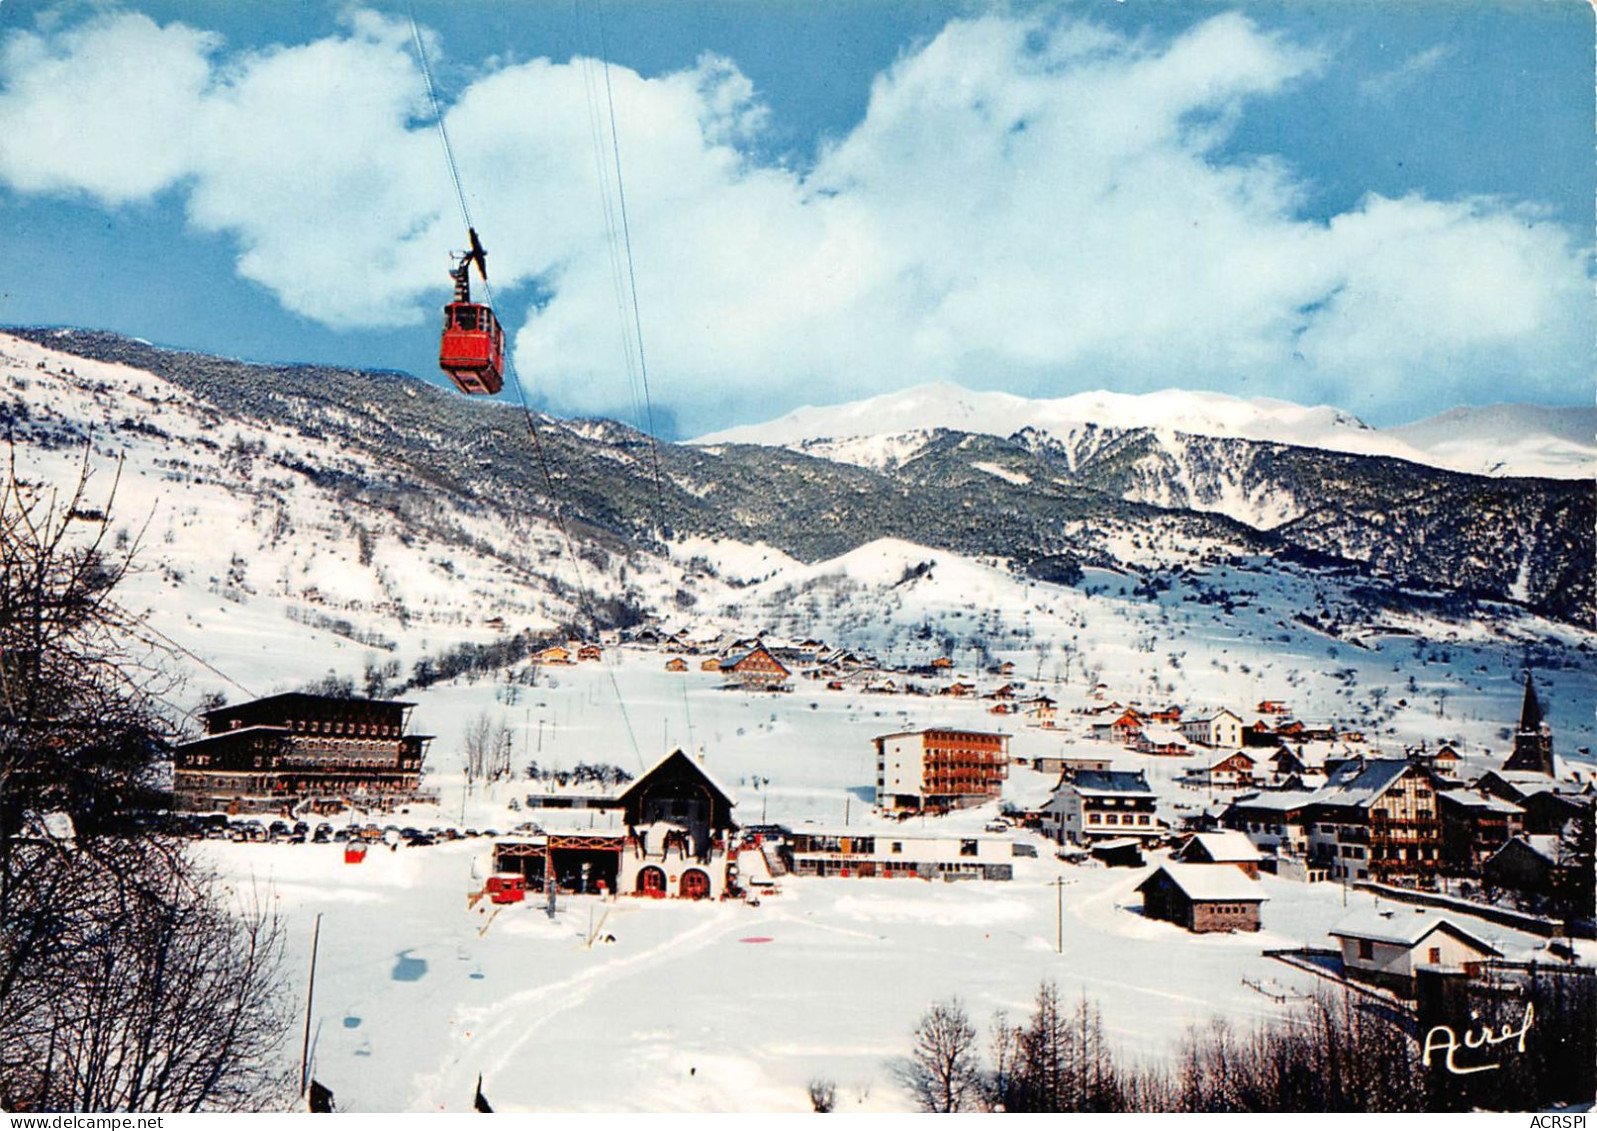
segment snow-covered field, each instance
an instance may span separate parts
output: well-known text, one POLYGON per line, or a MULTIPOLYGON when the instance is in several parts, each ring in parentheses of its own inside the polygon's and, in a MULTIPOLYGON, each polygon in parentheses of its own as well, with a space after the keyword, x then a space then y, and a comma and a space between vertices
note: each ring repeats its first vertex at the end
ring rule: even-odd
MULTIPOLYGON (((352 1110, 463 1110, 479 1071, 498 1110, 807 1110, 806 1083, 816 1076, 837 1082, 840 1110, 896 1110, 911 1106, 890 1070, 927 1005, 957 994, 983 1031, 995 1009, 1023 1019, 1041 979, 1054 979, 1070 1000, 1084 993, 1099 1005, 1112 1043, 1130 1058, 1165 1058, 1189 1028, 1223 1016, 1244 1027, 1290 1008, 1243 982, 1289 997, 1314 991, 1316 978, 1261 955, 1266 947, 1329 945, 1326 929, 1373 898, 1332 885, 1302 885, 1265 877, 1262 933, 1203 937, 1140 917, 1135 886, 1149 871, 1063 865, 1034 834, 1017 833, 1038 846, 1038 859, 1016 858, 1016 880, 1006 883, 787 878, 759 907, 566 897, 551 920, 540 904, 469 910, 466 902, 491 867, 487 840, 374 852, 359 866, 343 865, 339 846, 201 843, 218 868, 240 889, 265 893, 289 917, 292 975, 304 977, 314 913, 323 913, 314 1043, 317 1075, 352 1110), (1056 953, 1056 878, 1064 878, 1063 954, 1056 953), (597 926, 617 941, 584 945, 597 926)), ((441 805, 408 813, 400 823, 507 827, 525 817, 504 807, 526 787, 516 782, 465 793, 452 759, 459 731, 482 710, 517 730, 517 763, 613 762, 635 773, 669 747, 702 748, 706 767, 738 796, 738 820, 889 827, 868 811, 873 735, 913 725, 1001 725, 1014 734, 1012 752, 1022 756, 1109 747, 988 716, 979 704, 810 690, 781 696, 719 691, 711 673, 666 673, 659 653, 625 650, 609 672, 596 664, 543 672, 512 706, 493 682, 437 687, 416 695, 415 728, 440 734, 430 759, 441 805)), ((1163 804, 1205 805, 1210 796, 1173 782, 1182 760, 1120 755, 1121 764, 1148 769, 1163 804)), ((1015 767, 1005 796, 1033 803, 1046 796, 1052 778, 1015 767)), ((992 805, 915 825, 974 833, 997 812, 992 805)), ((1515 954, 1536 940, 1491 925, 1474 924, 1515 954)), ((577 825, 614 818, 573 811, 577 825)))
MULTIPOLYGON (((1350 910, 1372 905, 1371 897, 1327 885, 1301 885, 1265 877, 1264 931, 1256 935, 1198 935, 1141 917, 1135 887, 1147 871, 1073 867, 1046 858, 1017 861, 1017 879, 1008 883, 933 883, 915 880, 783 879, 781 893, 752 906, 564 897, 552 919, 540 903, 468 911, 466 898, 489 866, 484 842, 371 853, 361 866, 344 865, 337 845, 241 845, 209 841, 205 849, 235 884, 265 893, 286 914, 291 936, 289 971, 303 979, 314 913, 323 913, 312 1041, 315 1071, 345 1110, 466 1110, 478 1072, 497 1110, 807 1111, 806 1083, 819 1076, 838 1084, 839 1110, 898 1110, 912 1106, 891 1072, 928 1004, 957 994, 982 1030, 996 1009, 1023 1020, 1040 981, 1052 978, 1070 1001, 1083 994, 1099 1005, 1111 1043, 1133 1059, 1166 1057, 1190 1027, 1224 1016, 1244 1028, 1289 1009, 1242 980, 1287 997, 1314 991, 1317 978, 1260 955, 1262 948, 1327 943, 1324 931, 1350 910), (1063 953, 1057 953, 1056 875, 1064 877, 1063 953), (585 943, 596 927, 616 942, 585 943)), ((1532 940, 1500 928, 1476 924, 1513 952, 1532 940)))

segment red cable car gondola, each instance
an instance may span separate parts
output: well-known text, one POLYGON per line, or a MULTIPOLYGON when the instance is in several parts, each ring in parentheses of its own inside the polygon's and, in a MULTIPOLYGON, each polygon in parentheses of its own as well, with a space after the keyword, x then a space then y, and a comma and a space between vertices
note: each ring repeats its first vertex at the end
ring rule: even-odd
POLYGON ((503 384, 504 332, 491 308, 471 301, 469 282, 470 267, 474 261, 486 282, 486 255, 473 228, 469 233, 471 249, 463 254, 457 267, 450 272, 455 284, 455 300, 444 307, 444 324, 438 363, 463 393, 474 395, 493 395, 501 391, 503 384))

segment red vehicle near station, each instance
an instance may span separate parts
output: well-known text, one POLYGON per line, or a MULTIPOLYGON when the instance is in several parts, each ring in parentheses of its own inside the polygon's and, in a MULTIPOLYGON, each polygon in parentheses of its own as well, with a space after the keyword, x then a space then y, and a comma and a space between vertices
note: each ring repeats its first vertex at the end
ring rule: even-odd
POLYGON ((506 904, 523 902, 526 894, 526 879, 521 873, 496 873, 488 878, 485 889, 494 904, 506 904))

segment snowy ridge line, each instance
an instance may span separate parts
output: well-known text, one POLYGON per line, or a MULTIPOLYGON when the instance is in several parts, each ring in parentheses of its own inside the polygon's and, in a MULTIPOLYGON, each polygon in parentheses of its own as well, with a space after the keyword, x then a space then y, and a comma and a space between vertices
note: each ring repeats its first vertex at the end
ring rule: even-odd
POLYGON ((780 447, 880 470, 905 463, 938 429, 1010 438, 1028 430, 1072 446, 1088 431, 1149 429, 1169 440, 1183 435, 1250 440, 1360 455, 1394 458, 1447 470, 1498 477, 1589 478, 1597 471, 1597 409, 1508 404, 1455 408, 1425 421, 1377 429, 1331 406, 1304 407, 1286 401, 1171 389, 1145 394, 1090 392, 1057 399, 1031 399, 1004 393, 971 391, 952 384, 932 384, 833 406, 806 406, 770 422, 727 428, 690 441, 698 445, 749 444, 780 447))

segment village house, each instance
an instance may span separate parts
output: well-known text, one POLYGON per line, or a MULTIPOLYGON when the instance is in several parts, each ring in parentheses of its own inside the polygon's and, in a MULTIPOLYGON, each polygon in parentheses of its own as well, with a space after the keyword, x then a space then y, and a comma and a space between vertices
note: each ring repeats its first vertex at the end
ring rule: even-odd
POLYGON ((1440 868, 1440 824, 1436 809, 1436 791, 1429 773, 1405 759, 1354 760, 1333 766, 1324 787, 1316 791, 1311 807, 1310 856, 1324 865, 1332 878, 1391 880, 1395 878, 1419 878, 1433 876, 1440 868))
POLYGON ((1299 756, 1287 747, 1280 747, 1274 753, 1270 754, 1265 764, 1268 771, 1268 782, 1271 787, 1282 788, 1301 787, 1307 780, 1310 775, 1310 768, 1299 756))
POLYGON ((1437 776, 1451 780, 1458 780, 1462 758, 1453 746, 1444 743, 1433 752, 1422 751, 1418 760, 1429 767, 1437 776))
POLYGON ((1198 864, 1232 865, 1251 878, 1258 878, 1261 855, 1245 835, 1236 831, 1192 833, 1172 856, 1179 863, 1198 864))
POLYGON ((1091 727, 1093 738, 1129 746, 1134 742, 1145 724, 1143 716, 1134 709, 1126 708, 1107 721, 1094 722, 1091 727))
POLYGON ((1435 875, 1441 868, 1442 835, 1435 784, 1428 771, 1405 759, 1355 759, 1332 766, 1325 785, 1313 791, 1272 791, 1234 801, 1221 817, 1225 826, 1245 832, 1261 851, 1306 857, 1308 866, 1332 879, 1417 879, 1435 875))
POLYGON ((603 648, 597 643, 584 643, 578 650, 578 662, 592 662, 601 661, 603 657, 603 648))
POLYGON ((1502 956, 1494 946, 1442 915, 1425 908, 1404 908, 1360 911, 1339 922, 1328 933, 1340 942, 1344 972, 1351 977, 1390 989, 1406 996, 1413 996, 1415 971, 1421 966, 1477 973, 1481 961, 1502 956))
POLYGON ((1208 715, 1181 721, 1178 726, 1183 736, 1190 742, 1213 748, 1236 749, 1242 745, 1243 720, 1231 711, 1223 708, 1208 715))
POLYGON ((387 808, 410 801, 432 799, 420 792, 421 763, 432 736, 405 733, 413 702, 286 693, 202 713, 205 735, 175 747, 173 754, 173 794, 176 808, 201 811, 260 812, 285 811, 303 802, 325 811, 356 803, 365 808, 387 808))
POLYGON ((876 805, 885 811, 916 812, 937 811, 968 807, 999 797, 1008 774, 1008 734, 939 728, 885 735, 875 738, 877 768, 876 805))
POLYGON ((1437 791, 1437 809, 1441 826, 1441 859, 1443 869, 1455 875, 1475 876, 1488 858, 1506 843, 1522 831, 1524 814, 1520 806, 1505 800, 1465 789, 1452 789, 1437 791))
POLYGON ((1172 726, 1160 724, 1148 723, 1133 740, 1133 748, 1141 753, 1164 756, 1185 756, 1192 753, 1191 747, 1181 731, 1172 726))
POLYGON ((1525 795, 1518 803, 1524 814, 1523 826, 1526 833, 1559 835, 1571 822, 1589 822, 1593 820, 1594 797, 1589 793, 1567 793, 1551 788, 1545 788, 1525 795))
POLYGON ((1242 833, 1262 853, 1284 857, 1306 857, 1309 852, 1309 827, 1312 822, 1308 814, 1312 802, 1316 795, 1315 791, 1267 791, 1233 800, 1222 815, 1222 824, 1227 828, 1242 833))
POLYGON ((1142 771, 1078 771, 1062 780, 1043 809, 1045 832, 1061 843, 1087 844, 1095 840, 1131 836, 1143 840, 1159 839, 1165 831, 1157 818, 1157 800, 1142 771))
POLYGON ((1225 789, 1250 788, 1254 783, 1255 760, 1241 749, 1209 759, 1207 764, 1192 767, 1185 780, 1189 783, 1201 787, 1225 789))
POLYGON ((542 665, 569 665, 573 663, 571 652, 565 645, 551 645, 534 654, 532 658, 533 662, 542 665))
POLYGON ((688 665, 685 659, 680 656, 674 656, 664 664, 665 670, 672 672, 681 673, 688 671, 688 665))
POLYGON ((1260 928, 1260 906, 1267 898, 1259 881, 1248 877, 1236 868, 1196 864, 1166 863, 1159 867, 1135 889, 1144 897, 1143 913, 1146 918, 1171 922, 1195 933, 1230 931, 1257 932, 1260 928))
POLYGON ((1480 873, 1484 882, 1490 887, 1530 896, 1549 897, 1567 878, 1567 873, 1574 864, 1561 853, 1560 837, 1548 834, 1521 834, 1501 845, 1482 865, 1480 873))
POLYGON ((1033 698, 1022 702, 1026 715, 1044 727, 1054 727, 1057 716, 1057 701, 1045 695, 1039 695, 1033 698))
POLYGON ((1018 856, 1035 856, 1035 848, 1009 838, 934 834, 853 828, 823 829, 807 826, 789 833, 786 853, 793 873, 798 876, 1008 881, 1013 878, 1013 859, 1018 856))
POLYGON ((780 691, 790 689, 788 683, 791 672, 761 643, 757 641, 748 650, 721 661, 718 668, 729 680, 727 686, 753 691, 780 691))

